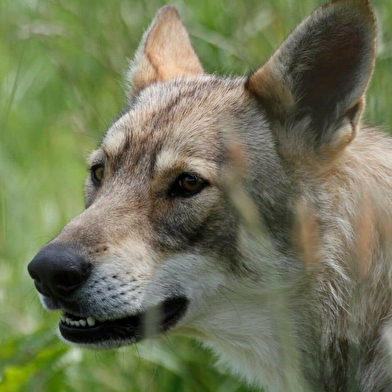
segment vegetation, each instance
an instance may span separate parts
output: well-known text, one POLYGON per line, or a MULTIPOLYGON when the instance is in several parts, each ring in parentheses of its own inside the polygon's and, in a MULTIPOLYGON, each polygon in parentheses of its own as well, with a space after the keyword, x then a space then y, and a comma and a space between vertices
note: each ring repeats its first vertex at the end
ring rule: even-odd
MULTIPOLYGON (((110 352, 90 352, 68 347, 57 338, 55 330, 59 315, 43 311, 26 269, 27 263, 44 243, 54 236, 67 221, 83 209, 82 185, 85 174, 85 158, 123 105, 123 74, 144 30, 149 24, 157 9, 164 4, 163 0, 114 0, 110 1, 50 0, 0 0, 0 390, 5 392, 24 391, 225 391, 248 391, 252 390, 215 368, 212 355, 188 339, 169 337, 110 352)), ((320 4, 322 0, 257 0, 238 1, 232 0, 174 0, 190 32, 193 43, 206 71, 221 74, 244 74, 260 66, 298 22, 320 4)), ((366 122, 392 130, 392 2, 373 0, 380 24, 377 66, 367 99, 366 122)))

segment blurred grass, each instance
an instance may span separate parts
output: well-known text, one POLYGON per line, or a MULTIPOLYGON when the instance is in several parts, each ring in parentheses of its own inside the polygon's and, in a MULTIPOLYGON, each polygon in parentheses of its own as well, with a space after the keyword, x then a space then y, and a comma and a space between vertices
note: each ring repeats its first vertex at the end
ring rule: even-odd
MULTIPOLYGON (((163 2, 158 0, 121 0, 85 2, 76 0, 0 0, 0 391, 7 391, 247 391, 251 390, 213 367, 214 359, 193 342, 180 338, 166 338, 111 352, 97 353, 67 347, 55 337, 56 316, 43 311, 26 270, 27 263, 44 243, 54 236, 68 220, 83 209, 82 185, 85 174, 85 158, 124 103, 122 87, 123 74, 143 32, 163 2)), ((178 0, 172 2, 179 9, 206 71, 221 74, 244 74, 260 66, 298 22, 322 2, 312 0, 286 1, 178 0)), ((367 97, 366 121, 392 130, 392 2, 373 1, 380 24, 377 66, 367 97)))

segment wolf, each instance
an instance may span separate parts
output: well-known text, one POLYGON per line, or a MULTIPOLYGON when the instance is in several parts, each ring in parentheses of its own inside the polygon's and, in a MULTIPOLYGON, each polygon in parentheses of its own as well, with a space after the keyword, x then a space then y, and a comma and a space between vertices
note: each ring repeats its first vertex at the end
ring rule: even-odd
POLYGON ((192 337, 212 348, 234 373, 254 386, 270 391, 391 391, 392 277, 391 258, 392 200, 392 139, 361 122, 365 93, 374 67, 376 47, 376 21, 368 0, 330 0, 301 22, 266 63, 247 77, 222 77, 205 74, 175 7, 163 6, 145 34, 128 71, 127 107, 108 129, 97 149, 91 154, 85 188, 86 210, 69 222, 54 239, 44 246, 27 267, 45 309, 60 310, 59 334, 66 342, 90 349, 110 349, 171 333, 192 337))

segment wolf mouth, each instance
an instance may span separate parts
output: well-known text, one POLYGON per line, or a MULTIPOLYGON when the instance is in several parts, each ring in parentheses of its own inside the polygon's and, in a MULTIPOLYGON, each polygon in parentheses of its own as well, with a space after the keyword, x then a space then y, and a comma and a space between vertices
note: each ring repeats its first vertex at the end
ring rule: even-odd
POLYGON ((65 310, 61 315, 61 319, 59 323, 59 330, 63 338, 68 341, 79 344, 104 344, 116 346, 123 344, 129 344, 137 342, 144 338, 155 336, 166 331, 175 326, 180 319, 184 316, 188 306, 188 299, 184 297, 176 297, 167 299, 160 304, 135 315, 117 319, 105 320, 97 319, 91 316, 84 318, 75 316, 65 310))

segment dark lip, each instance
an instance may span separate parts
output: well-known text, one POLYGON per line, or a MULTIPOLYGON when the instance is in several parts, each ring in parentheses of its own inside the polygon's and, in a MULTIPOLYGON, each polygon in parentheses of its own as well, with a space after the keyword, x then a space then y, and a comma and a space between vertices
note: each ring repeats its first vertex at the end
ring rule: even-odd
POLYGON ((85 345, 102 345, 106 347, 117 347, 122 345, 135 343, 145 338, 157 336, 175 326, 181 318, 185 315, 189 302, 186 297, 181 296, 164 300, 161 304, 150 308, 139 314, 119 319, 100 322, 98 321, 94 327, 79 327, 71 326, 61 321, 59 324, 59 330, 63 338, 68 341, 73 343, 85 345))

